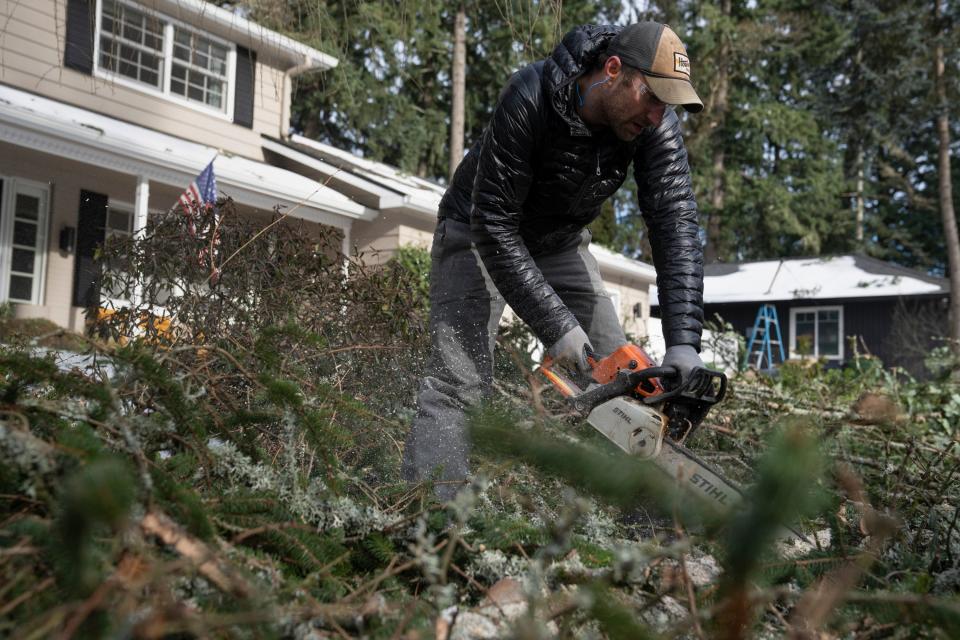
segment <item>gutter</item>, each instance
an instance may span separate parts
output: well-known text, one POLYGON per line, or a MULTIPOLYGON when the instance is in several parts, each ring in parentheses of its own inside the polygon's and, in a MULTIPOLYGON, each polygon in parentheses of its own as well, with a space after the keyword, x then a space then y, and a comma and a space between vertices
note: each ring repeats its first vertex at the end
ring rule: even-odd
POLYGON ((324 69, 329 69, 338 65, 338 59, 235 13, 227 9, 203 0, 154 0, 146 5, 181 20, 189 16, 194 19, 190 23, 202 28, 212 25, 225 31, 231 40, 249 42, 255 50, 269 49, 278 53, 284 58, 293 59, 300 57, 311 61, 314 66, 324 69))

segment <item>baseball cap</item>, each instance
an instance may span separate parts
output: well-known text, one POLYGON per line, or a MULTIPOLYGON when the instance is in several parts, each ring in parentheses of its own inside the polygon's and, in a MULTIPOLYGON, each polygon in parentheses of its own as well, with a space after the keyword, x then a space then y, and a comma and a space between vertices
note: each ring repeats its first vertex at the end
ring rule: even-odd
POLYGON ((669 26, 654 22, 640 22, 624 27, 618 35, 608 44, 607 55, 617 55, 623 63, 641 70, 646 77, 651 89, 658 99, 667 104, 682 105, 687 111, 695 113, 703 110, 703 104, 693 87, 690 78, 690 61, 683 44, 676 34, 669 26))

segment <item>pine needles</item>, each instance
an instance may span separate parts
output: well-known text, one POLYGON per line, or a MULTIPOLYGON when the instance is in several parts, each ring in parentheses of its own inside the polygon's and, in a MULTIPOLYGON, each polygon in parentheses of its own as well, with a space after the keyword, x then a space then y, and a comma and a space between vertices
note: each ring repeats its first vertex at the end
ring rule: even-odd
MULTIPOLYGON (((625 457, 570 413, 559 398, 530 386, 529 336, 513 328, 498 346, 502 394, 473 416, 477 480, 447 506, 430 502, 428 487, 407 487, 398 478, 399 457, 424 349, 422 275, 391 262, 374 270, 351 264, 349 287, 343 277, 338 237, 308 237, 285 220, 239 253, 212 289, 201 269, 191 275, 196 253, 172 218, 160 221, 140 244, 116 248, 138 265, 114 275, 145 292, 144 305, 97 328, 107 340, 86 339, 88 370, 72 370, 27 343, 0 347, 0 637, 126 637, 301 638, 320 632, 341 637, 423 638, 482 628, 498 637, 806 637, 812 634, 859 637, 946 637, 959 631, 960 547, 957 428, 939 402, 950 389, 946 380, 935 391, 880 366, 836 372, 787 367, 776 381, 740 377, 690 445, 750 488, 744 508, 729 515, 706 512, 649 467, 625 457), (898 410, 868 417, 854 410, 865 392, 888 397, 898 410), (784 525, 803 526, 811 545, 783 544, 778 535, 784 525), (175 330, 158 323, 130 323, 163 307, 176 319, 175 330), (171 273, 179 274, 175 287, 159 285, 171 273)), ((255 230, 228 216, 221 232, 225 252, 244 243, 255 230)), ((407 267, 426 263, 406 255, 407 267)))

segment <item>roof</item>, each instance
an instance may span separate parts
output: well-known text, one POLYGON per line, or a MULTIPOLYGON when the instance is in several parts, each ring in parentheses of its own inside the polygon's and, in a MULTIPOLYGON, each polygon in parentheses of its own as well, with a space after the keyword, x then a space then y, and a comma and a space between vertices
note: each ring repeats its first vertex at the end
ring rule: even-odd
POLYGON ((294 135, 288 141, 264 136, 263 148, 308 169, 332 187, 366 205, 382 211, 401 210, 436 218, 440 201, 445 191, 444 187, 430 181, 407 174, 392 166, 362 158, 351 153, 300 135, 294 135))
POLYGON ((795 300, 850 299, 949 294, 949 283, 946 279, 930 276, 915 270, 893 265, 861 254, 829 257, 797 258, 737 264, 712 264, 705 267, 704 290, 704 304, 795 300))
POLYGON ((290 210, 292 216, 343 227, 347 219, 371 219, 376 213, 332 189, 300 174, 243 157, 218 154, 216 149, 5 86, 0 85, 0 140, 62 157, 128 174, 145 176, 151 180, 185 188, 215 156, 214 167, 220 192, 239 203, 267 210, 279 204, 290 210))
POLYGON ((241 14, 215 5, 203 0, 138 0, 143 4, 162 12, 167 15, 204 29, 247 47, 262 52, 270 52, 294 65, 304 65, 308 68, 330 69, 338 65, 338 59, 248 19, 241 14))
POLYGON ((648 284, 656 282, 656 272, 653 266, 638 260, 632 259, 596 244, 591 244, 589 248, 600 265, 603 272, 608 275, 617 275, 629 277, 648 284))
MULTIPOLYGON (((440 202, 445 192, 445 186, 405 173, 393 166, 363 158, 347 151, 295 134, 288 141, 264 136, 264 148, 319 174, 326 183, 364 204, 382 211, 406 211, 433 221, 436 217, 440 202)), ((589 247, 605 275, 627 277, 647 284, 655 282, 655 271, 651 265, 629 258, 595 244, 589 247)))

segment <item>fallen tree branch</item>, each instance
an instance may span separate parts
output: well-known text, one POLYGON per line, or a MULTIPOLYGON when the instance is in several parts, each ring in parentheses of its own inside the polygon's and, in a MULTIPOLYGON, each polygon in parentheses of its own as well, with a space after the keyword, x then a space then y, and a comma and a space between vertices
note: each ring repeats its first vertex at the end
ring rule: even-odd
POLYGON ((250 596, 252 592, 250 586, 217 558, 215 553, 203 542, 193 537, 167 516, 154 510, 147 513, 141 521, 140 526, 145 534, 159 538, 163 543, 171 547, 178 553, 194 563, 199 573, 224 592, 245 598, 250 596))

